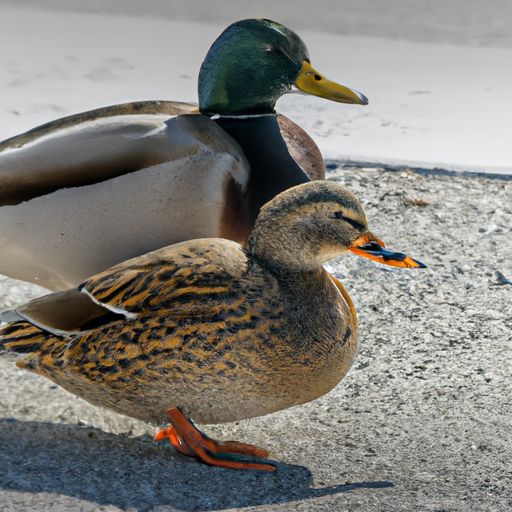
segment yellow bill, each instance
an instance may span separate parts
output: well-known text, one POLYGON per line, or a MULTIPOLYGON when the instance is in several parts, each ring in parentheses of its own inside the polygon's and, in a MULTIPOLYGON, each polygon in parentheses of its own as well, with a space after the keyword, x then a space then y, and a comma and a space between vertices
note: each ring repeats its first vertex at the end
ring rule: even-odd
POLYGON ((295 82, 296 87, 300 90, 306 93, 334 101, 351 104, 368 105, 368 98, 361 93, 350 88, 329 80, 324 76, 313 68, 309 62, 305 60, 302 65, 299 75, 295 82))

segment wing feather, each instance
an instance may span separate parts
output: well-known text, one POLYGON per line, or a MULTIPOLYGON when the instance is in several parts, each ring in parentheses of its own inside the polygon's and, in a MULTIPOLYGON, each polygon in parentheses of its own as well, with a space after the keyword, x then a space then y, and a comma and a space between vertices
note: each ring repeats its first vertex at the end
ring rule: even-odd
POLYGON ((177 115, 194 113, 194 106, 188 104, 171 102, 139 102, 102 108, 57 120, 0 143, 0 205, 16 204, 64 188, 88 185, 164 162, 170 157, 174 159, 178 157, 174 152, 170 154, 165 134, 168 120, 177 115))
POLYGON ((207 299, 214 296, 218 299, 231 293, 233 284, 246 269, 247 258, 239 244, 223 239, 201 239, 175 244, 127 261, 93 277, 80 285, 79 290, 85 291, 98 304, 115 312, 133 315, 161 310, 169 310, 177 314, 178 310, 190 312, 203 308, 208 308, 207 299))

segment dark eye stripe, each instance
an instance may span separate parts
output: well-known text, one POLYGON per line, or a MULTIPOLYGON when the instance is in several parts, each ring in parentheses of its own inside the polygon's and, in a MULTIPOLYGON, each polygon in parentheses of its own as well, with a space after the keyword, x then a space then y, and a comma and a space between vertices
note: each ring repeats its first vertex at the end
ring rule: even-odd
POLYGON ((359 222, 345 216, 344 216, 342 212, 339 211, 334 214, 335 218, 345 221, 351 225, 356 229, 360 231, 363 231, 367 228, 363 224, 359 222))
POLYGON ((366 229, 366 227, 361 223, 352 219, 348 218, 345 217, 344 220, 350 224, 356 229, 362 231, 366 229))

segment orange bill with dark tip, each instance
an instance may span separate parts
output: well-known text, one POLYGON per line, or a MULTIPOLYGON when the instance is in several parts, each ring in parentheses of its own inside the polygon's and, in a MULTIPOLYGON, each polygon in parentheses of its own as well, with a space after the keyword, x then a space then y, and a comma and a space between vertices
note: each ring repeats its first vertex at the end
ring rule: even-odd
POLYGON ((354 244, 350 247, 350 251, 357 255, 391 266, 403 268, 426 268, 426 265, 419 261, 399 252, 391 251, 385 248, 384 243, 371 234, 369 233, 355 241, 354 244))

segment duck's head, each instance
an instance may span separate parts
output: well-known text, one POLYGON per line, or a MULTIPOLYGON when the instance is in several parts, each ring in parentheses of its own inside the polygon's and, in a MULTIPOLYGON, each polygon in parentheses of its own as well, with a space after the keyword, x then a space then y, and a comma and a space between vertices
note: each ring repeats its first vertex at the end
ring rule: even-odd
POLYGON ((272 113, 277 100, 294 86, 306 93, 341 102, 365 105, 369 102, 366 97, 358 92, 329 80, 311 66, 307 49, 300 37, 279 23, 264 19, 249 19, 236 22, 229 26, 212 45, 201 67, 198 84, 199 106, 201 112, 207 114, 235 115, 272 113))
POLYGON ((249 241, 248 249, 251 254, 277 267, 300 270, 311 270, 317 268, 329 260, 341 255, 348 251, 387 265, 405 268, 425 268, 424 264, 404 254, 385 249, 384 243, 369 231, 364 211, 359 201, 353 194, 334 182, 322 181, 313 181, 288 189, 277 196, 262 207, 249 241))

